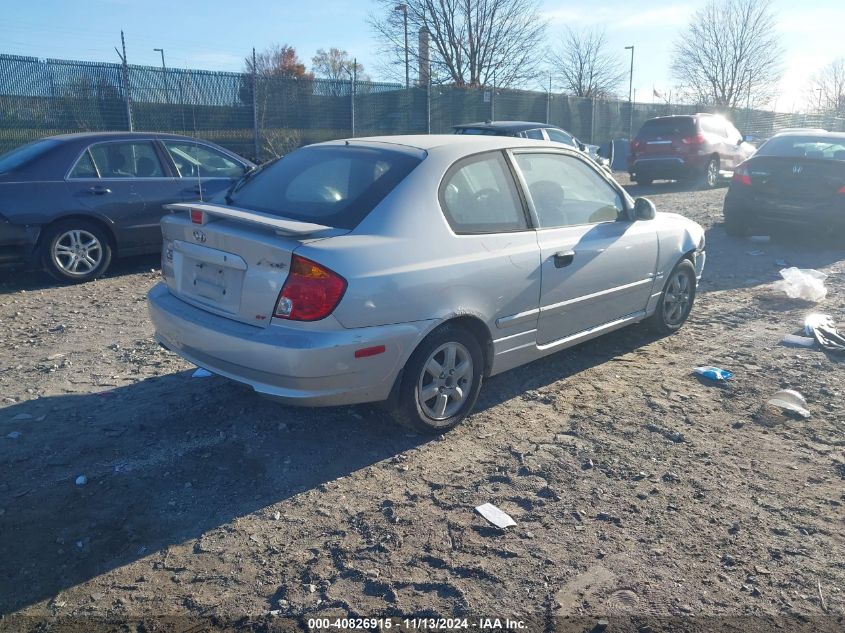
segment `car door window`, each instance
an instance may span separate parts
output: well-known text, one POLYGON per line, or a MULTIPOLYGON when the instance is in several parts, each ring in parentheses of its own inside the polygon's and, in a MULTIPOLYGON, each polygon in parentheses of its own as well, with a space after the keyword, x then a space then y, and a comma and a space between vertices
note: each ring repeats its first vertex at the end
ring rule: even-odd
POLYGON ((87 149, 77 161, 69 175, 70 178, 84 178, 82 179, 98 178, 99 176, 90 153, 87 149))
POLYGON ((508 232, 528 229, 524 211, 512 175, 502 154, 495 152, 472 157, 459 162, 448 172, 441 186, 440 195, 441 205, 450 225, 455 232, 461 234, 508 232))
POLYGON ((525 181, 538 217, 539 228, 550 228, 616 221, 624 212, 625 207, 621 195, 591 167, 578 158, 561 154, 520 153, 515 155, 515 161, 525 181))
POLYGON ((526 138, 538 140, 545 140, 541 129, 534 129, 532 130, 528 130, 523 134, 526 138))
POLYGON ((546 133, 551 141, 562 143, 572 147, 576 146, 572 136, 560 130, 552 128, 546 128, 546 133))
POLYGON ((134 141, 130 142, 108 142, 93 145, 89 150, 97 169, 102 178, 153 178, 165 176, 161 163, 153 145, 151 141, 134 141))
POLYGON ((245 172, 244 166, 229 157, 224 153, 207 146, 195 143, 185 142, 164 141, 165 146, 177 168, 181 177, 195 177, 240 178, 245 172))

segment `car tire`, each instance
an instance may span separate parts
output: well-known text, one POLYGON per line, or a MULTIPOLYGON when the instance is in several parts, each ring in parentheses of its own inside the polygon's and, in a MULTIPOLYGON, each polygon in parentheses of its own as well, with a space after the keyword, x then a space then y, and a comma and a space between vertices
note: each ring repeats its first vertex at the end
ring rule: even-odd
POLYGON ((67 283, 82 283, 96 278, 104 274, 110 265, 113 253, 110 239, 106 232, 96 224, 83 220, 66 220, 55 223, 46 229, 41 241, 40 254, 41 263, 48 274, 59 281, 67 283))
POLYGON ((649 186, 653 183, 653 179, 652 178, 642 177, 636 177, 632 180, 638 185, 645 186, 649 186))
POLYGON ((750 227, 746 221, 732 213, 724 213, 724 229, 727 234, 734 237, 746 237, 750 227))
POLYGON ((390 407, 391 414, 398 423, 416 432, 429 435, 446 433, 461 422, 473 409, 482 384, 484 368, 484 359, 481 346, 475 336, 464 328, 456 324, 446 323, 436 329, 423 340, 410 357, 404 368, 393 402, 390 407))
POLYGON ((687 259, 682 259, 674 268, 668 277, 656 309, 649 319, 649 325, 651 329, 660 334, 670 334, 680 329, 690 314, 695 299, 697 284, 695 269, 692 263, 687 259))
POLYGON ((705 167, 705 169, 701 177, 701 189, 713 189, 719 184, 719 159, 715 156, 710 158, 705 167))

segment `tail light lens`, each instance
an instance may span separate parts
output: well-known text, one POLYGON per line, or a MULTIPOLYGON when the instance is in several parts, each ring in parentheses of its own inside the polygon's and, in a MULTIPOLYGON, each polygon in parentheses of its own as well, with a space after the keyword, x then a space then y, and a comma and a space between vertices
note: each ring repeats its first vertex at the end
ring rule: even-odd
POLYGON ((843 194, 845 194, 845 186, 843 186, 839 189, 838 193, 843 194))
POLYGON ((640 149, 642 145, 641 141, 637 139, 633 139, 630 143, 630 152, 632 155, 637 153, 640 149))
POLYGON ((322 319, 332 313, 339 303, 347 287, 346 280, 329 269, 308 259, 296 255, 292 256, 290 272, 279 294, 273 316, 277 318, 299 321, 314 321, 322 319))
POLYGON ((197 224, 204 224, 204 212, 200 210, 196 209, 190 209, 190 218, 192 223, 197 224))
POLYGON ((695 146, 701 145, 705 143, 705 139, 703 135, 699 133, 693 136, 685 137, 680 140, 684 145, 695 146))
POLYGON ((742 163, 734 169, 732 181, 744 185, 751 185, 752 183, 747 165, 744 163, 742 163))

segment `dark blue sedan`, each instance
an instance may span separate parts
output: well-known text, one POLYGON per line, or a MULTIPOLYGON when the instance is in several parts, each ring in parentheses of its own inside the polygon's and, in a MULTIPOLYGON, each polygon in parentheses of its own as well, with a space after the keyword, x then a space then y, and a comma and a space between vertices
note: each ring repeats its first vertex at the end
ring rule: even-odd
POLYGON ((26 262, 41 266, 59 281, 82 282, 102 275, 115 257, 159 252, 162 241, 159 224, 166 204, 205 199, 227 188, 255 166, 251 162, 216 145, 188 137, 167 134, 118 132, 114 133, 85 133, 56 136, 32 142, 0 156, 0 262, 26 262))

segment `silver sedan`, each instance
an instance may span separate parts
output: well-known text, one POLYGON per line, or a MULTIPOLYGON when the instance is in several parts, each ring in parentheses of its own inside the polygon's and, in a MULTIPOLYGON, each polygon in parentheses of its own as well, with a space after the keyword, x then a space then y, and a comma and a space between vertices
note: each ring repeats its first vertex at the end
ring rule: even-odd
POLYGON ((547 142, 513 138, 433 135, 349 139, 305 147, 250 173, 225 194, 208 202, 176 205, 163 221, 162 281, 149 292, 149 307, 158 342, 187 360, 286 403, 317 406, 385 401, 399 421, 421 432, 443 432, 460 422, 474 407, 483 379, 636 322, 647 321, 662 334, 677 331, 688 317, 704 263, 704 232, 699 225, 677 214, 657 213, 648 199, 632 200, 612 178, 581 153, 547 142))

